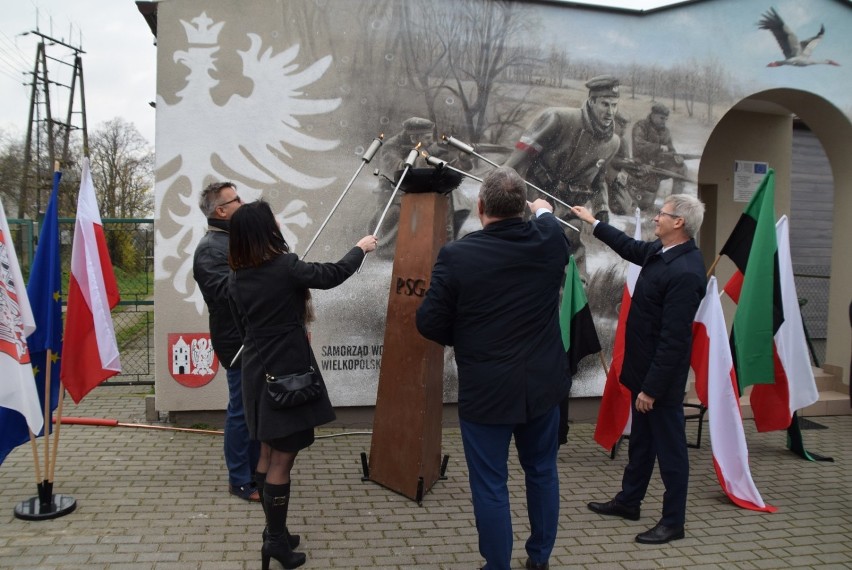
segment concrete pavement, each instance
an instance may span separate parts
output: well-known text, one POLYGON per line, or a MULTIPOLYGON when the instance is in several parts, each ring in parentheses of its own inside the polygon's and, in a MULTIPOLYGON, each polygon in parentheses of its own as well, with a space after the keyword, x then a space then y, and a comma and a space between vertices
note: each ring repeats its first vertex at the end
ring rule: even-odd
MULTIPOLYGON (((78 506, 72 514, 48 521, 23 521, 12 516, 15 505, 36 494, 30 445, 19 446, 0 466, 0 569, 245 570, 260 568, 260 537, 264 522, 261 507, 228 495, 221 436, 128 428, 63 426, 53 491, 75 497, 78 506)), ((550 568, 604 569, 697 568, 852 568, 852 470, 847 466, 852 453, 852 415, 811 418, 826 429, 804 430, 807 449, 835 458, 835 463, 803 461, 785 449, 785 433, 757 434, 750 420, 746 424, 753 478, 765 501, 779 508, 776 514, 755 513, 733 506, 722 493, 714 473, 706 424, 702 449, 691 449, 691 486, 685 539, 662 546, 638 545, 634 535, 654 525, 659 515, 662 486, 656 474, 639 522, 605 518, 587 511, 587 501, 608 499, 617 491, 626 458, 626 448, 613 460, 592 441, 592 424, 572 424, 568 445, 560 449, 561 491, 561 524, 550 568)), ((446 480, 439 481, 424 498, 422 507, 371 482, 361 482, 360 452, 369 452, 370 436, 332 428, 317 431, 322 438, 299 456, 295 466, 289 527, 302 535, 307 569, 472 569, 481 567, 459 432, 455 427, 443 430, 443 453, 450 455, 446 480)), ((110 418, 129 423, 145 423, 144 388, 102 387, 93 391, 78 407, 67 398, 64 415, 110 418)), ((522 546, 527 532, 522 473, 513 457, 509 472, 515 531, 514 568, 522 568, 526 556, 522 546)))

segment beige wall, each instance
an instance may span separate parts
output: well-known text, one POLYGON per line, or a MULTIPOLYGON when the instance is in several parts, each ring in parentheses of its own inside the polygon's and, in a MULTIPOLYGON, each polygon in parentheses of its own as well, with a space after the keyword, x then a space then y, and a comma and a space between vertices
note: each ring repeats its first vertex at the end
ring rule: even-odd
MULTIPOLYGON (((807 124, 819 139, 831 164, 835 187, 834 191, 835 207, 832 270, 830 289, 828 335, 825 365, 841 369, 844 382, 848 382, 850 355, 850 327, 848 319, 848 304, 852 298, 852 271, 849 245, 852 239, 852 176, 852 163, 849 159, 852 128, 847 117, 825 100, 813 94, 787 89, 777 89, 756 94, 727 113, 716 126, 705 148, 699 174, 701 198, 708 204, 708 216, 701 235, 701 246, 709 267, 746 205, 733 201, 733 165, 735 160, 764 161, 776 170, 776 216, 787 215, 792 221, 797 213, 790 211, 790 167, 792 144, 792 115, 797 115, 807 124)), ((734 265, 725 257, 719 261, 715 273, 722 284, 733 274, 734 265)), ((733 303, 723 302, 728 322, 733 320, 733 303)))

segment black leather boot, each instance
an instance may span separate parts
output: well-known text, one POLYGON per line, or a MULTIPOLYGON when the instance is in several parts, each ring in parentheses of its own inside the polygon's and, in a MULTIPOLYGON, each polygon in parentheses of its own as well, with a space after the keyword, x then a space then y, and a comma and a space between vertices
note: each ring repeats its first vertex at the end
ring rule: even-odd
POLYGON ((289 502, 290 484, 274 485, 266 483, 264 488, 263 499, 265 507, 268 533, 262 547, 262 570, 269 570, 270 558, 274 558, 286 569, 293 569, 302 566, 306 560, 305 554, 294 552, 287 540, 286 523, 289 502))
MULTIPOLYGON (((265 516, 266 514, 266 507, 264 503, 264 489, 266 474, 267 473, 255 472, 254 478, 255 484, 260 496, 260 501, 264 511, 265 516)), ((287 536, 287 540, 290 547, 294 549, 300 545, 300 535, 292 534, 291 535, 285 526, 285 532, 287 536)), ((268 530, 265 526, 262 533, 262 540, 265 541, 268 535, 268 530)))

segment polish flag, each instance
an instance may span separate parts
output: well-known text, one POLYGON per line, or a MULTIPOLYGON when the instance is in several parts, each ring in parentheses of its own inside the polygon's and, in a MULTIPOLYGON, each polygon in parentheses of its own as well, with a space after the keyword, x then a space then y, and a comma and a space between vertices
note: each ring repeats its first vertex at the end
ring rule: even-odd
MULTIPOLYGON (((607 376, 594 434, 594 440, 607 450, 612 450, 621 436, 630 434, 631 406, 631 393, 619 380, 624 360, 626 323, 631 304, 632 296, 641 268, 640 266, 630 263, 628 267, 615 336, 612 359, 607 376)), ((636 207, 635 214, 635 222, 634 239, 641 240, 641 211, 636 207)))
POLYGON ((119 301, 119 293, 107 248, 88 159, 84 157, 72 251, 71 268, 62 355, 61 380, 75 403, 79 403, 86 394, 103 381, 121 371, 117 343, 110 311, 119 301))
POLYGON ((746 509, 767 512, 775 512, 777 508, 764 504, 750 473, 747 448, 738 396, 738 386, 715 275, 709 279, 705 296, 697 312, 693 326, 693 343, 691 362, 696 378, 696 391, 703 405, 708 408, 710 437, 715 470, 722 489, 735 504, 746 509))

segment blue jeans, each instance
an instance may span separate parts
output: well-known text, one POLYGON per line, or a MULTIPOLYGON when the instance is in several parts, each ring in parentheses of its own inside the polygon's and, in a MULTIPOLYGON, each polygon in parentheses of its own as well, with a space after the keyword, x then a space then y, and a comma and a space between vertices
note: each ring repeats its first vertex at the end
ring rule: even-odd
POLYGON ((226 370, 229 394, 229 398, 224 429, 224 454, 230 485, 234 488, 249 485, 253 480, 253 475, 259 458, 260 442, 250 440, 249 433, 245 420, 241 381, 242 375, 240 366, 226 370))
POLYGON ((558 446, 559 407, 554 406, 551 411, 524 424, 482 424, 460 420, 461 433, 468 470, 476 524, 479 536, 479 551, 486 561, 485 570, 510 570, 513 536, 507 483, 509 443, 513 435, 520 463, 525 473, 526 493, 530 535, 525 546, 528 555, 534 563, 547 563, 555 543, 560 500, 559 493, 559 480, 556 462, 558 446))

